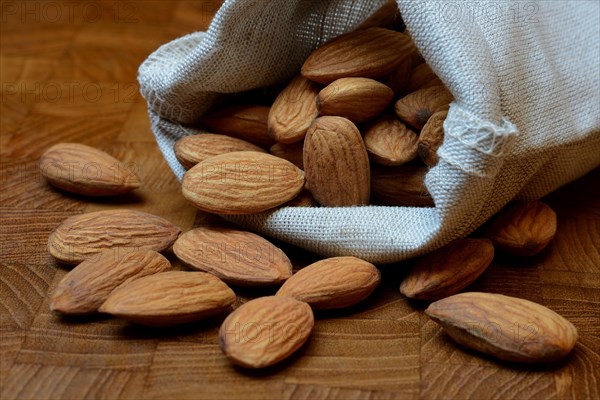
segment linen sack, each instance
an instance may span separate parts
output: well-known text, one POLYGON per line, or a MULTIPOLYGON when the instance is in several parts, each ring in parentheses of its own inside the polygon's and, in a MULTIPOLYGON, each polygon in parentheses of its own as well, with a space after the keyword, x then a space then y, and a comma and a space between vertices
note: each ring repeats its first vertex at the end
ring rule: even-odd
MULTIPOLYGON (((422 55, 455 97, 444 125, 445 140, 438 152, 441 160, 426 175, 426 185, 434 200, 435 207, 423 208, 371 206, 334 208, 284 208, 256 215, 227 217, 247 228, 326 256, 353 255, 375 263, 393 263, 434 249, 472 232, 510 201, 537 199, 600 165, 600 5, 597 1, 451 2, 397 0, 404 21, 422 55)), ((230 94, 284 82, 295 75, 310 52, 330 39, 353 29, 380 7, 384 1, 362 0, 228 0, 222 5, 207 31, 190 34, 163 45, 142 64, 139 70, 140 89, 148 103, 152 129, 166 160, 180 180, 185 171, 174 157, 173 144, 179 137, 202 132, 190 127, 217 99, 230 94)))

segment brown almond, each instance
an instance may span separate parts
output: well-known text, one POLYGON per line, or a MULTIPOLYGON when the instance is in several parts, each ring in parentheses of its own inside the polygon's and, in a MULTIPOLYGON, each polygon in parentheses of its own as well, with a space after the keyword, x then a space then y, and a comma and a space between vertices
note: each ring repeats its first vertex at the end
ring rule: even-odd
POLYGON ((49 252, 55 259, 66 264, 78 264, 104 250, 117 248, 130 250, 139 249, 162 251, 170 248, 177 238, 181 231, 177 226, 158 216, 139 211, 120 209, 107 210, 72 216, 61 223, 50 235, 48 241, 49 252))
POLYGON ((366 121, 374 118, 378 116, 385 110, 392 100, 394 93, 391 89, 382 83, 368 78, 353 77, 351 78, 343 78, 336 80, 320 91, 317 97, 317 106, 320 115, 327 115, 344 117, 356 123, 366 121))
POLYGON ((555 236, 557 227, 557 218, 556 214, 549 206, 542 202, 537 201, 517 203, 497 214, 493 219, 489 227, 486 231, 486 235, 498 249, 507 253, 519 256, 532 256, 542 251, 555 236))
POLYGON ((319 205, 314 198, 309 190, 303 189, 298 196, 286 203, 280 207, 315 207, 319 205))
POLYGON ((114 289, 120 285, 141 277, 165 271, 171 267, 170 262, 161 254, 151 250, 136 250, 126 253, 110 250, 105 250, 96 257, 84 261, 64 276, 52 294, 50 305, 50 310, 68 314, 81 314, 97 312, 98 309, 114 289))
POLYGON ((90 196, 107 196, 123 194, 132 191, 140 186, 140 181, 137 175, 125 164, 101 150, 77 143, 59 143, 46 150, 42 155, 39 162, 39 166, 41 173, 51 185, 68 192, 90 196))
POLYGON ((410 75, 412 70, 413 60, 410 58, 406 58, 401 64, 396 67, 396 69, 391 72, 387 75, 378 80, 394 91, 394 95, 397 95, 405 93, 409 83, 410 75))
POLYGON ((234 137, 244 140, 259 146, 265 150, 275 143, 268 133, 268 116, 270 111, 270 107, 258 105, 235 105, 233 106, 226 106, 210 111, 201 118, 200 123, 209 131, 234 137))
POLYGON ((414 68, 411 73, 409 79, 406 89, 407 93, 411 93, 421 89, 429 88, 430 87, 443 85, 442 82, 432 70, 430 66, 426 63, 422 63, 414 68))
POLYGON ((282 158, 289 161, 301 169, 304 169, 303 162, 303 142, 296 142, 298 143, 288 144, 277 143, 270 147, 270 153, 275 156, 282 158))
POLYGON ((191 230, 181 235, 173 246, 174 253, 185 264, 196 269, 213 274, 229 284, 244 286, 255 286, 280 284, 291 276, 292 268, 290 261, 283 251, 265 239, 253 233, 234 229, 210 227, 203 227, 191 230))
POLYGON ((555 361, 564 357, 573 349, 578 337, 576 328, 567 320, 550 309, 530 301, 498 294, 471 292, 455 295, 432 303, 425 312, 432 319, 442 326, 448 335, 461 345, 493 356, 501 360, 526 363, 545 363, 555 361))
POLYGON ((221 313, 229 309, 234 303, 236 299, 235 293, 223 282, 218 278, 208 273, 183 271, 170 271, 143 277, 126 283, 114 290, 100 308, 100 312, 107 313, 134 323, 149 326, 168 326, 201 320, 221 313))
POLYGON ((306 173, 307 185, 317 202, 326 206, 341 206, 364 205, 368 204, 370 193, 370 170, 368 157, 363 140, 357 127, 350 121, 341 117, 326 116, 317 118, 309 129, 304 145, 304 164, 306 173))
POLYGON ((443 86, 435 86, 424 89, 421 89, 415 92, 409 94, 396 102, 395 107, 396 115, 404 122, 420 130, 434 113, 448 106, 453 100, 452 94, 443 86))
POLYGON ((205 133, 205 134, 190 135, 177 140, 174 146, 174 153, 179 162, 187 169, 189 169, 198 163, 210 157, 221 154, 238 151, 249 151, 266 152, 263 149, 249 142, 225 135, 205 133))
POLYGON ((417 155, 417 146, 419 139, 418 135, 395 117, 396 116, 386 115, 377 120, 367 128, 363 138, 368 153, 371 160, 380 164, 391 166, 401 165, 414 159, 417 155))
POLYGON ((434 113, 423 127, 419 136, 418 149, 418 153, 423 162, 428 166, 431 167, 435 166, 439 160, 439 156, 437 155, 437 151, 443 142, 444 136, 443 124, 448 114, 448 110, 442 110, 434 113))
POLYGON ((277 142, 286 144, 298 142, 303 140, 306 134, 308 128, 312 122, 318 115, 317 107, 315 101, 320 89, 318 85, 299 74, 281 92, 275 100, 270 110, 268 117, 268 127, 270 136, 277 142))
POLYGON ((358 258, 349 256, 347 257, 334 257, 318 261, 300 270, 284 283, 277 293, 277 296, 288 296, 307 303, 314 309, 330 309, 348 307, 356 304, 364 300, 373 292, 380 282, 380 272, 374 265, 358 258))
POLYGON ((278 296, 260 297, 249 301, 238 308, 227 317, 220 328, 220 345, 223 352, 232 363, 247 368, 263 368, 277 363, 285 359, 301 347, 309 337, 314 325, 314 319, 312 311, 309 305, 289 297, 278 296))
POLYGON ((400 292, 407 297, 424 300, 436 300, 456 294, 474 281, 485 271, 492 261, 494 254, 493 244, 487 239, 458 239, 439 249, 427 254, 419 259, 400 285, 400 292))
POLYGON ((354 31, 338 37, 332 40, 311 53, 302 67, 301 71, 302 75, 313 81, 324 84, 328 84, 339 78, 352 77, 378 78, 388 74, 402 63, 404 59, 411 56, 411 51, 414 45, 409 37, 403 33, 376 27, 363 30, 354 31))
POLYGON ((433 207, 434 203, 432 198, 424 184, 425 175, 427 174, 429 168, 413 165, 404 165, 399 167, 377 168, 372 168, 371 179, 371 192, 373 200, 377 202, 392 206, 425 207, 433 207))
POLYGON ((304 172, 288 161, 272 155, 255 152, 244 151, 223 154, 206 159, 192 168, 184 175, 182 183, 183 196, 201 210, 218 214, 251 214, 265 211, 280 205, 294 198, 302 189, 304 185, 304 172))

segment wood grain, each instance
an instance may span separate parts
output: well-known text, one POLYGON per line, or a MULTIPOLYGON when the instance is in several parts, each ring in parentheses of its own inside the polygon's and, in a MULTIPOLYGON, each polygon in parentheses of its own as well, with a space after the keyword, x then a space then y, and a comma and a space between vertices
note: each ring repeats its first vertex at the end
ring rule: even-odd
MULTIPOLYGON (((558 235, 542 253, 526 260, 498 255, 488 270, 467 289, 519 296, 542 304, 571 320, 581 335, 573 353, 560 364, 531 368, 502 363, 459 347, 422 313, 427 303, 406 300, 397 289, 412 261, 382 267, 382 284, 368 300, 351 308, 316 313, 315 333, 296 355, 280 364, 263 371, 249 372, 232 366, 220 352, 218 332, 222 317, 171 329, 142 328, 108 317, 63 318, 49 311, 48 297, 69 268, 56 263, 47 253, 47 238, 54 227, 71 215, 111 208, 130 208, 157 214, 187 230, 195 226, 232 226, 213 215, 197 211, 183 199, 178 181, 169 170, 151 134, 145 102, 138 93, 137 72, 140 63, 160 45, 179 36, 207 28, 221 1, 194 1, 132 0, 127 2, 84 0, 68 15, 74 1, 3 1, 0 29, 0 285, 0 399, 153 399, 233 399, 425 399, 600 398, 600 206, 599 169, 544 198, 558 214, 558 235), (38 156, 51 145, 64 141, 77 142, 100 148, 133 167, 142 179, 142 187, 129 195, 108 199, 89 199, 53 189, 41 177, 37 168, 38 156), (60 15, 54 18, 50 7, 59 7, 60 15), (24 3, 33 11, 25 13, 24 3)), ((288 254, 296 270, 318 260, 317 256, 283 243, 274 242, 288 254)), ((239 304, 260 295, 273 294, 275 290, 236 289, 239 304)), ((171 252, 166 253, 176 269, 184 269, 171 252)))

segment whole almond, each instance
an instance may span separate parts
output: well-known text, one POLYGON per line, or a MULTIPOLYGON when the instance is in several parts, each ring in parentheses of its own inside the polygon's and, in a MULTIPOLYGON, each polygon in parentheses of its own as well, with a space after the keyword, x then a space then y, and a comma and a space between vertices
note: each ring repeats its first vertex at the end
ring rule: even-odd
POLYGON ((377 78, 388 74, 401 64, 405 58, 410 57, 413 44, 410 37, 402 33, 382 28, 376 28, 354 31, 338 37, 327 43, 310 54, 301 69, 302 75, 313 81, 324 84, 328 84, 339 78, 353 77, 377 78))
POLYGON ((277 293, 277 296, 288 296, 307 303, 314 309, 330 309, 347 307, 356 304, 365 299, 373 292, 380 282, 381 277, 378 269, 372 264, 358 258, 349 256, 323 259, 300 270, 284 283, 277 293))
POLYGON ((418 135, 395 117, 396 116, 386 115, 377 120, 367 128, 364 136, 364 140, 367 151, 371 160, 380 164, 390 166, 401 165, 414 159, 417 154, 417 146, 419 139, 418 135))
POLYGON ((556 214, 549 206, 542 202, 538 201, 532 201, 515 204, 497 214, 493 219, 489 227, 486 231, 486 235, 498 249, 507 253, 519 256, 531 256, 536 254, 544 249, 556 234, 557 224, 557 218, 556 214))
POLYGON ((170 268, 171 264, 163 255, 151 250, 136 250, 122 254, 117 251, 105 250, 96 257, 84 261, 64 276, 51 296, 50 309, 66 314, 81 314, 97 312, 98 309, 114 289, 120 285, 141 277, 165 271, 170 268))
POLYGON ((235 293, 223 282, 218 278, 208 273, 183 271, 170 271, 147 276, 125 283, 114 290, 99 309, 100 312, 107 313, 134 323, 150 326, 168 326, 201 320, 228 310, 234 303, 236 299, 235 293))
POLYGON ((435 86, 419 90, 409 94, 396 102, 395 107, 396 114, 401 120, 417 129, 421 130, 431 116, 437 111, 441 109, 445 109, 453 100, 452 94, 443 86, 435 86))
POLYGON ((439 249, 427 254, 419 259, 400 285, 400 292, 407 297, 424 300, 437 300, 457 293, 470 284, 481 275, 490 264, 494 255, 494 249, 492 243, 487 239, 458 239, 439 249))
POLYGON ((275 143, 270 149, 270 153, 275 156, 282 158, 289 161, 301 169, 304 169, 303 162, 303 142, 296 142, 298 143, 289 144, 275 143))
POLYGON ((280 284, 290 277, 292 272, 292 266, 289 259, 281 250, 265 239, 250 232, 232 229, 211 227, 200 227, 182 234, 174 244, 173 251, 181 261, 192 268, 211 273, 229 284, 244 286, 254 286, 280 284))
POLYGON ((336 80, 320 91, 317 97, 317 107, 320 115, 328 115, 344 117, 356 123, 366 121, 374 118, 378 116, 385 110, 392 100, 394 93, 391 89, 382 83, 368 78, 353 77, 351 78, 341 78, 336 80))
POLYGON ((179 162, 187 169, 189 169, 198 163, 210 157, 221 154, 238 151, 249 151, 266 152, 263 149, 249 142, 225 135, 205 133, 201 134, 187 136, 180 139, 175 143, 174 148, 175 155, 179 162))
POLYGON ((249 214, 262 212, 280 205, 294 198, 302 189, 304 185, 304 172, 288 161, 272 155, 245 151, 222 154, 206 159, 192 168, 184 175, 182 183, 183 196, 201 210, 219 214, 249 214))
POLYGON ((280 207, 314 207, 318 205, 316 201, 309 190, 303 189, 298 196, 284 204, 280 207))
POLYGON ((447 116, 448 112, 447 110, 442 110, 434 113, 423 127, 419 136, 418 149, 418 153, 423 162, 430 167, 434 166, 439 162, 439 157, 436 152, 443 142, 444 136, 443 124, 447 116))
POLYGON ((413 58, 407 58, 391 72, 387 75, 378 79, 378 80, 387 86, 397 95, 405 93, 408 86, 413 64, 413 58))
POLYGON ((370 193, 370 168, 367 152, 362 138, 356 126, 350 121, 341 117, 326 116, 317 118, 310 127, 304 145, 304 165, 306 173, 307 185, 317 202, 326 206, 347 206, 368 204, 370 193))
POLYGON ((386 205, 397 206, 422 207, 433 207, 434 203, 432 198, 424 184, 425 175, 427 174, 429 168, 413 165, 404 165, 399 167, 377 168, 372 168, 371 179, 371 192, 373 200, 386 205))
POLYGON ((413 68, 411 73, 409 79, 406 90, 409 94, 418 90, 428 88, 434 86, 438 86, 443 85, 442 81, 437 77, 428 64, 423 63, 413 68))
POLYGON ((227 106, 213 110, 203 116, 199 122, 209 131, 234 137, 244 140, 259 146, 265 150, 275 143, 268 133, 268 117, 270 110, 268 106, 254 105, 236 105, 232 106, 227 106))
POLYGON ((274 140, 278 142, 287 144, 302 141, 306 134, 308 128, 312 122, 318 115, 317 107, 315 101, 320 89, 318 85, 299 74, 280 93, 275 100, 270 110, 268 117, 268 125, 269 133, 274 140))
POLYGON ((74 265, 94 256, 103 250, 117 248, 133 250, 138 249, 161 251, 168 249, 175 241, 181 230, 170 222, 158 216, 139 211, 120 209, 107 210, 72 216, 61 223, 50 235, 48 241, 49 252, 55 259, 66 264, 74 265))
POLYGON ((277 363, 285 359, 297 350, 306 342, 314 326, 314 319, 312 311, 309 305, 289 297, 277 296, 256 298, 239 307, 226 318, 220 329, 220 343, 222 351, 233 364, 248 368, 263 368, 277 363))
POLYGON ((41 173, 51 185, 69 192, 90 196, 106 196, 123 194, 132 191, 140 186, 139 178, 128 166, 103 151, 85 145, 74 143, 60 143, 51 147, 42 154, 39 163, 41 173))
POLYGON ((570 322, 553 311, 541 305, 522 299, 496 294, 472 292, 458 294, 432 303, 425 312, 431 318, 442 326, 446 332, 458 343, 466 347, 488 354, 504 361, 530 363, 543 363, 555 361, 566 356, 573 348, 577 339, 577 330, 570 322))

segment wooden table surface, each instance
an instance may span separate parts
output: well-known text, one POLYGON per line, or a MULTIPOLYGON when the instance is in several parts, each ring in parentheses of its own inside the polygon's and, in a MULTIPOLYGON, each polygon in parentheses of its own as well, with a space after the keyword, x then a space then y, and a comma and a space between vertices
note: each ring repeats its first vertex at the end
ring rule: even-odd
MULTIPOLYGON (((200 224, 215 223, 218 219, 196 211, 181 197, 179 185, 162 158, 150 132, 145 103, 139 95, 136 79, 137 66, 158 46, 185 33, 206 28, 220 4, 206 1, 2 1, 1 37, 1 121, 0 326, 0 382, 2 399, 157 398, 284 398, 288 399, 495 398, 600 398, 600 315, 600 174, 597 170, 545 198, 559 215, 558 236, 542 254, 526 260, 499 257, 471 289, 515 295, 544 304, 574 322, 581 336, 571 356, 559 364, 532 368, 501 363, 458 348, 422 311, 425 305, 408 301, 396 289, 406 268, 401 264, 383 268, 384 284, 368 301, 349 310, 319 314, 311 340, 292 358, 266 371, 248 372, 231 367, 218 347, 219 320, 163 330, 143 328, 105 317, 63 319, 49 311, 48 295, 68 270, 51 259, 46 250, 47 235, 61 221, 74 214, 119 207, 139 209, 161 215, 186 230, 200 224), (61 141, 80 142, 103 149, 126 162, 133 162, 144 186, 137 193, 114 200, 93 201, 51 189, 40 176, 36 163, 44 148, 61 141)), ((298 266, 315 258, 288 246, 284 246, 298 266)), ((239 293, 242 300, 264 293, 248 291, 239 293)))

